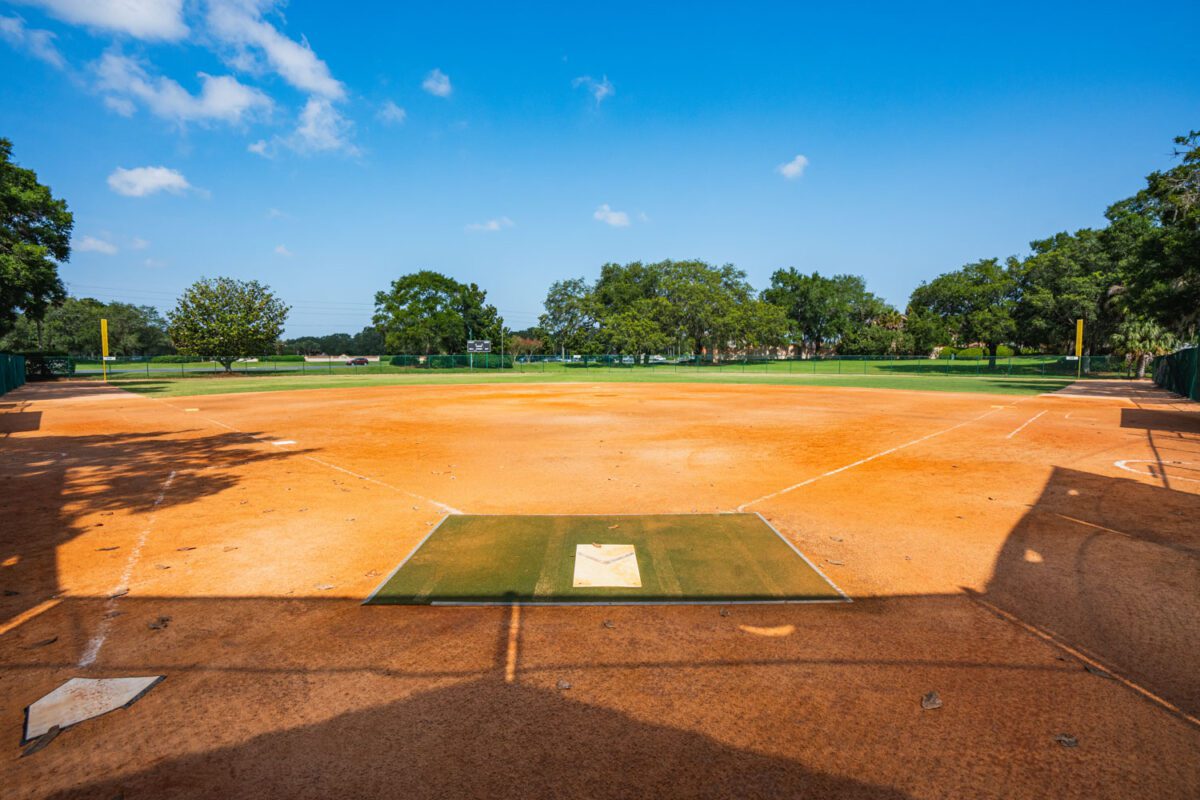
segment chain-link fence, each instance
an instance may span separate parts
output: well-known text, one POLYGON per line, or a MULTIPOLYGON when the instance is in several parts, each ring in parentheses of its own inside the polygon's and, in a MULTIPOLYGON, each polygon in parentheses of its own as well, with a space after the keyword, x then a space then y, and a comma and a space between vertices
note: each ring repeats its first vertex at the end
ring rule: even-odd
POLYGON ((1154 382, 1159 386, 1194 400, 1200 400, 1200 347, 1190 347, 1155 359, 1153 365, 1154 382))
POLYGON ((1125 374, 1125 361, 1104 356, 1084 356, 1082 360, 1060 355, 1028 355, 939 358, 885 355, 869 356, 826 356, 806 358, 781 358, 753 356, 570 354, 488 354, 345 356, 272 355, 237 359, 225 364, 222 360, 183 356, 160 356, 145 358, 90 359, 74 358, 71 362, 72 375, 98 378, 107 371, 109 379, 186 377, 230 373, 244 375, 277 374, 386 374, 436 372, 575 373, 599 370, 699 374, 744 373, 769 374, 838 374, 1051 377, 1119 377, 1125 374))

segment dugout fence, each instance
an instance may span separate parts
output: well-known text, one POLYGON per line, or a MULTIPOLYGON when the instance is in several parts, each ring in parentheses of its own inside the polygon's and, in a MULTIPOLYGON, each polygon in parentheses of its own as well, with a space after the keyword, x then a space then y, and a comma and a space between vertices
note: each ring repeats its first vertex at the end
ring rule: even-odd
POLYGON ((1158 386, 1194 400, 1200 400, 1200 347, 1189 347, 1171 354, 1157 357, 1153 363, 1153 379, 1158 386))
POLYGON ((3 395, 25 383, 25 359, 21 356, 0 354, 0 395, 3 395))

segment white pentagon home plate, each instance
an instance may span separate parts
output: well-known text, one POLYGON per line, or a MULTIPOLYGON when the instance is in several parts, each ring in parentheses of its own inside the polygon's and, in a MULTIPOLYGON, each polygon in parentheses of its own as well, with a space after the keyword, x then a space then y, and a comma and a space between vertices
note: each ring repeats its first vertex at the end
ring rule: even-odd
POLYGON ((56 726, 61 729, 132 704, 163 678, 162 676, 102 679, 73 678, 27 707, 24 738, 25 743, 46 733, 56 726))
POLYGON ((573 582, 574 588, 593 587, 642 587, 634 545, 630 544, 581 544, 576 546, 576 555, 573 582))

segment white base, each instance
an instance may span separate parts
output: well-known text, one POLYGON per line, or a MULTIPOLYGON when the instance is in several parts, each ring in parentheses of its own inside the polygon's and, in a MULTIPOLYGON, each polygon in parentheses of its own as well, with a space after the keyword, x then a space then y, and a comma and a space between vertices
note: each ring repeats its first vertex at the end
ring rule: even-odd
POLYGON ((574 588, 597 587, 642 587, 634 546, 629 544, 620 545, 610 544, 599 545, 582 544, 577 545, 573 583, 574 588))

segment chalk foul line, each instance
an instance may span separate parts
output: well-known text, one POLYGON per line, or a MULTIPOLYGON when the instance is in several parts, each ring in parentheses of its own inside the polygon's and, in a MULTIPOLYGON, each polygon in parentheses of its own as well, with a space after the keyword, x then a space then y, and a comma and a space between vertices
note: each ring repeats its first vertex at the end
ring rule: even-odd
POLYGON ((1001 409, 994 408, 978 416, 949 427, 896 446, 827 472, 792 485, 777 491, 747 502, 737 507, 737 511, 742 512, 751 506, 783 495, 798 489, 805 487, 825 478, 830 477, 870 462, 977 422, 1001 409))
POLYGON ((123 570, 104 607, 105 613, 95 634, 89 642, 78 664, 80 668, 91 666, 96 660, 109 632, 112 617, 111 612, 115 610, 118 598, 127 593, 133 570, 140 558, 141 553, 154 526, 158 509, 161 505, 176 476, 176 471, 172 470, 162 485, 159 493, 153 503, 150 514, 136 542, 127 559, 123 570))
POLYGON ((1017 428, 1008 434, 1005 438, 1007 439, 1011 439, 1018 434, 1018 433, 1037 419, 1046 413, 1044 409, 1033 416, 1017 428))

